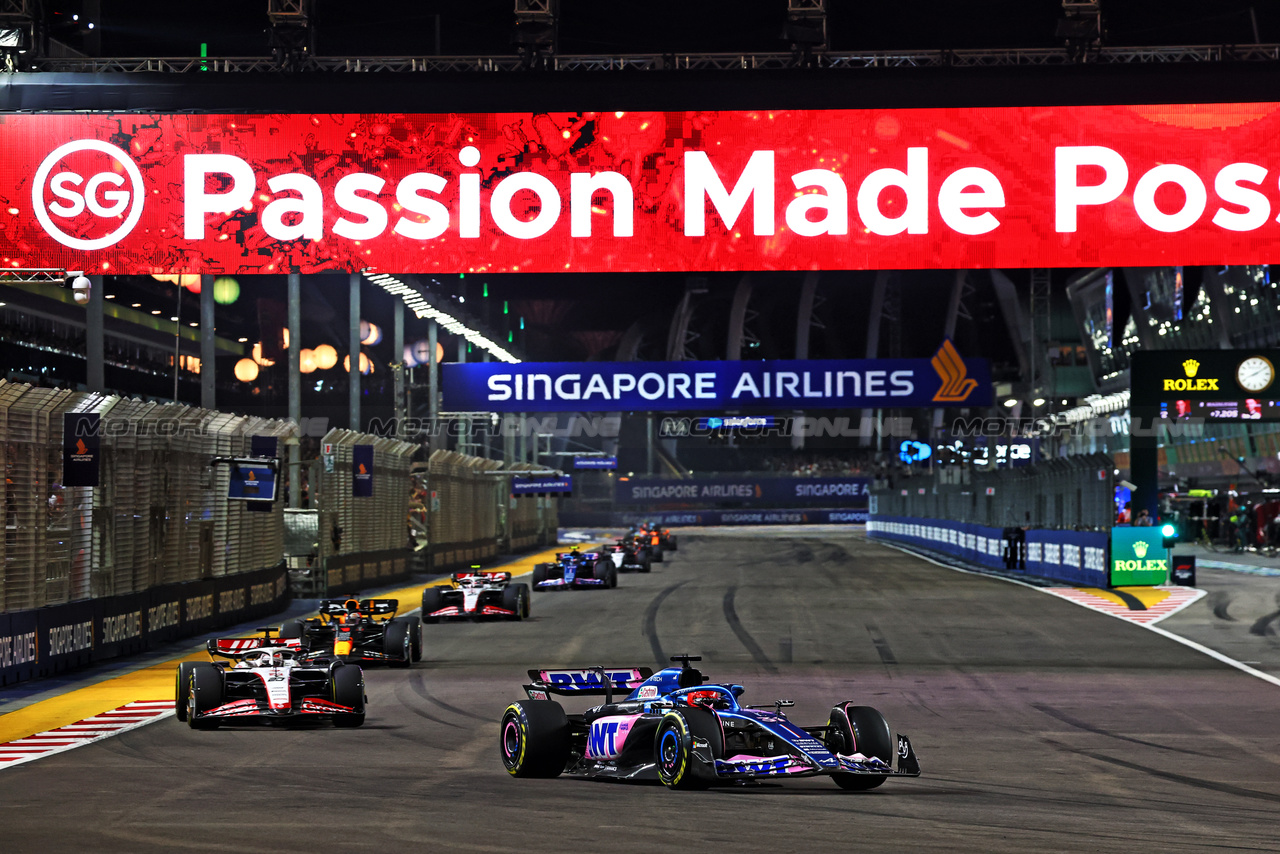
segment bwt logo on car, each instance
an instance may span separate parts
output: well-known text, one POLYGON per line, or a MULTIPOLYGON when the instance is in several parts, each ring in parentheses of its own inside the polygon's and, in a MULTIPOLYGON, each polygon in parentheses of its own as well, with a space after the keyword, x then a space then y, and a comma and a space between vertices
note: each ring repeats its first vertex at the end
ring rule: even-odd
POLYGON ((137 166, 125 151, 108 143, 95 140, 77 140, 58 147, 41 162, 32 181, 32 209, 46 233, 59 243, 70 248, 89 251, 110 247, 126 237, 137 224, 142 214, 145 197, 142 176, 137 166))
POLYGON ((620 721, 615 720, 594 722, 590 732, 587 752, 589 756, 614 756, 617 752, 615 743, 620 721))

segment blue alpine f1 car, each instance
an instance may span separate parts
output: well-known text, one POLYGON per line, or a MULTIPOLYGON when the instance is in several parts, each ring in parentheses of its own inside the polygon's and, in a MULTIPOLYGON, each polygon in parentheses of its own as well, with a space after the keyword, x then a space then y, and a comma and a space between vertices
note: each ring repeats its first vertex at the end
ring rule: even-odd
POLYGON ((613 588, 617 586, 618 569, 611 558, 602 552, 581 552, 576 547, 569 552, 557 554, 555 562, 535 564, 532 575, 532 587, 535 591, 558 589, 613 588))
POLYGON ((755 780, 827 775, 842 789, 857 791, 873 789, 891 777, 915 777, 921 770, 907 736, 892 733, 884 717, 876 709, 843 701, 834 705, 826 725, 797 727, 781 711, 794 703, 781 699, 765 706, 742 706, 738 700, 745 688, 735 684, 708 684, 690 663, 701 658, 684 655, 671 658, 682 664, 653 673, 649 668, 529 671, 531 683, 524 686, 529 699, 512 702, 503 713, 499 746, 505 768, 514 777, 554 777, 562 774, 628 780, 656 778, 671 789, 690 789, 755 780), (551 696, 604 695, 605 703, 580 714, 568 714, 551 696), (629 691, 623 700, 614 702, 613 691, 629 691))

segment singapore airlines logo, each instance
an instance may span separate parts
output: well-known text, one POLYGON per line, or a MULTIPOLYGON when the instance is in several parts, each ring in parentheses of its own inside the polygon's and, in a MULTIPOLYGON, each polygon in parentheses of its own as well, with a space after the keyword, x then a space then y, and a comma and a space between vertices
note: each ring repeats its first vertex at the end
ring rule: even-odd
POLYGON ((1133 549, 1137 558, 1144 559, 1149 547, 1148 543, 1141 541, 1135 541, 1133 544, 1133 549))
POLYGON ((977 386, 977 381, 967 376, 967 368, 955 347, 949 339, 945 340, 931 361, 942 382, 941 387, 932 399, 936 402, 956 403, 965 401, 977 386))

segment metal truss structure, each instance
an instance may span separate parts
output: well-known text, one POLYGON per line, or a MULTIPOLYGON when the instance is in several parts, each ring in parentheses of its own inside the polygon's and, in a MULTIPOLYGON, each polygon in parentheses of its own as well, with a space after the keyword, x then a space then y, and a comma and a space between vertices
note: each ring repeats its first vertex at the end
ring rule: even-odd
MULTIPOLYGON (((1143 47, 1103 47, 1081 54, 1062 48, 833 52, 814 53, 812 67, 832 69, 950 68, 1070 66, 1083 63, 1101 65, 1133 65, 1232 62, 1274 62, 1280 59, 1280 44, 1246 44, 1143 47)), ((782 70, 798 66, 795 53, 709 53, 687 54, 554 55, 545 57, 545 69, 559 71, 686 70, 782 70)), ((24 60, 17 71, 89 73, 153 72, 174 73, 211 72, 270 72, 280 70, 277 58, 267 57, 145 57, 123 58, 95 57, 49 57, 24 60)), ((345 57, 309 57, 304 70, 331 72, 514 72, 528 70, 527 58, 514 55, 393 57, 389 56, 345 57)))

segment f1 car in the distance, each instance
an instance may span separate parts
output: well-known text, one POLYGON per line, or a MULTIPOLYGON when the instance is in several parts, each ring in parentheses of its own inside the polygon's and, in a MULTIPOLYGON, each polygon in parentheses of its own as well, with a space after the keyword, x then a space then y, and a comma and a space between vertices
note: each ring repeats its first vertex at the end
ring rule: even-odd
POLYGON ((280 638, 300 639, 303 650, 310 652, 327 652, 349 661, 388 663, 393 666, 408 667, 415 661, 421 660, 421 641, 420 620, 416 617, 395 617, 399 604, 397 599, 348 599, 321 600, 317 617, 284 624, 280 630, 280 638))
POLYGON ((582 552, 575 546, 570 552, 557 554, 555 562, 535 564, 532 575, 532 586, 535 591, 555 589, 610 588, 616 587, 618 570, 611 559, 601 552, 582 552))
POLYGON ((664 562, 666 551, 677 551, 678 545, 677 538, 666 529, 655 526, 648 522, 644 522, 634 526, 628 534, 633 537, 639 542, 649 547, 653 558, 654 562, 664 562))
POLYGON ((524 583, 512 583, 512 574, 508 572, 480 572, 454 573, 447 586, 428 587, 423 590, 421 617, 423 622, 434 623, 446 618, 465 617, 475 618, 492 617, 519 620, 527 618, 530 613, 530 587, 524 583))
POLYGON ((651 572, 651 556, 648 546, 642 544, 634 537, 622 537, 612 544, 605 546, 605 553, 619 571, 637 571, 643 573, 651 572))
POLYGON ((689 789, 761 779, 828 775, 842 789, 858 791, 873 789, 890 777, 919 776, 920 768, 906 735, 893 735, 884 717, 876 709, 847 702, 836 702, 825 725, 797 727, 781 711, 794 703, 783 699, 762 707, 741 706, 738 701, 745 688, 735 684, 705 684, 701 673, 688 665, 701 657, 672 656, 683 665, 653 673, 647 668, 528 671, 532 682, 524 686, 529 699, 512 702, 504 712, 500 730, 500 752, 507 771, 515 777, 554 777, 562 774, 617 779, 658 779, 670 789, 689 789), (605 703, 580 714, 566 714, 560 703, 549 698, 553 694, 569 696, 604 695, 605 703), (614 689, 631 692, 622 701, 613 702, 614 689))
POLYGON ((261 637, 216 639, 206 642, 209 654, 232 662, 183 662, 178 665, 175 683, 175 707, 177 720, 187 722, 192 729, 213 729, 224 723, 243 722, 277 724, 330 720, 337 727, 360 727, 365 721, 365 699, 363 673, 358 665, 348 664, 329 654, 303 652, 299 639, 283 640, 271 636, 272 627, 265 627, 261 637))

